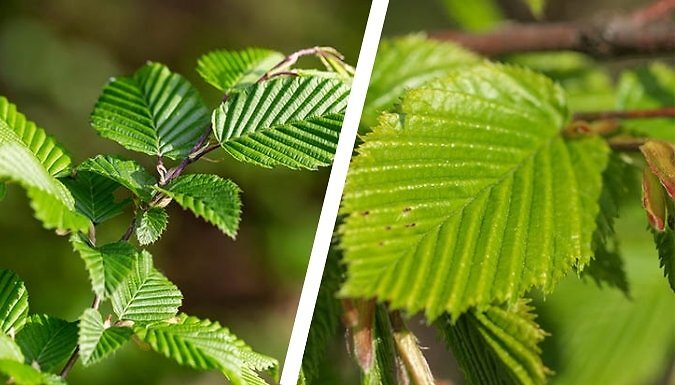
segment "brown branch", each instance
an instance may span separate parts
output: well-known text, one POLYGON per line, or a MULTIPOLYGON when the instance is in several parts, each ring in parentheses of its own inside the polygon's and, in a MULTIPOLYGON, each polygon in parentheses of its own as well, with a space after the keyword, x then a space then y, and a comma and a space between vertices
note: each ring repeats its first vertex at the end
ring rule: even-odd
POLYGON ((612 119, 629 119, 652 118, 668 117, 675 118, 675 107, 667 107, 663 108, 640 110, 616 111, 586 112, 575 113, 572 120, 581 120, 590 121, 612 119))
POLYGON ((669 17, 675 9, 675 0, 658 0, 634 12, 630 15, 631 21, 639 25, 643 25, 669 17))

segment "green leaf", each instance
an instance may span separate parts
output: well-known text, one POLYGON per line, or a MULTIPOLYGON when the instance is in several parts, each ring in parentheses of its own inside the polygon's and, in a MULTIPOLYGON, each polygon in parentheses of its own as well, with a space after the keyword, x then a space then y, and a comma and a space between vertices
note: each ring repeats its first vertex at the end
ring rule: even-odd
MULTIPOLYGON (((625 72, 621 76, 617 89, 617 106, 619 110, 648 109, 666 107, 672 107, 675 100, 675 70, 664 64, 656 62, 646 68, 625 72)), ((673 130, 675 119, 671 118, 650 118, 648 119, 634 119, 622 121, 622 125, 631 131, 656 139, 660 139, 675 143, 675 130, 673 130)))
POLYGON ((479 63, 479 57, 454 44, 427 39, 424 35, 411 35, 406 37, 382 41, 377 56, 373 70, 364 108, 362 119, 363 124, 370 126, 375 124, 380 113, 391 108, 408 89, 418 87, 432 80, 442 78, 460 68, 479 63))
POLYGON ((546 0, 524 0, 525 4, 527 5, 531 12, 533 16, 534 16, 538 19, 541 19, 543 15, 546 5, 546 0))
POLYGON ((91 119, 93 126, 101 136, 115 141, 128 149, 152 155, 164 156, 173 159, 183 158, 187 155, 208 126, 208 112, 195 88, 183 77, 170 71, 166 66, 158 63, 149 63, 136 72, 133 76, 114 79, 105 87, 95 106, 91 119))
POLYGON ((217 369, 223 373, 233 385, 267 385, 256 373, 258 371, 275 369, 278 363, 273 359, 253 352, 250 347, 218 323, 180 314, 174 322, 153 323, 144 328, 136 327, 136 333, 139 338, 147 343, 156 351, 180 364, 201 370, 217 369))
POLYGON ((153 267, 152 256, 146 251, 142 251, 137 257, 131 272, 111 296, 113 310, 120 320, 127 320, 141 323, 164 320, 175 316, 182 302, 182 295, 178 288, 153 267))
POLYGON ((149 187, 156 183, 155 178, 136 162, 132 160, 125 160, 118 157, 103 155, 99 155, 85 161, 78 166, 78 170, 95 173, 114 181, 125 187, 138 196, 145 200, 150 200, 152 189, 149 187))
POLYGON ((349 93, 349 87, 339 80, 310 77, 272 79, 250 87, 243 91, 232 96, 213 112, 212 123, 215 136, 225 150, 236 159, 264 167, 285 166, 294 169, 304 168, 313 169, 330 164, 335 152, 349 93))
POLYGON ((9 336, 5 334, 0 334, 0 360, 10 360, 19 362, 23 362, 24 358, 23 354, 21 350, 14 340, 9 336))
POLYGON ((163 208, 155 207, 141 213, 137 216, 136 236, 141 245, 147 245, 155 242, 161 235, 166 228, 168 223, 168 215, 163 208))
POLYGON ((437 325, 461 366, 470 385, 544 385, 549 371, 542 362, 538 345, 544 338, 545 332, 535 323, 531 308, 525 300, 521 300, 511 307, 490 306, 485 312, 471 311, 461 316, 455 323, 447 316, 438 321, 437 325))
POLYGON ((10 333, 14 333, 20 330, 26 321, 28 312, 28 294, 25 286, 22 280, 14 273, 5 269, 0 269, 0 331, 5 334, 10 333))
POLYGON ((601 189, 601 175, 607 162, 608 148, 602 139, 594 137, 566 140, 559 133, 569 119, 563 92, 545 77, 519 67, 484 64, 459 72, 454 76, 408 93, 401 104, 401 115, 386 114, 374 131, 366 136, 351 164, 344 194, 342 213, 348 215, 339 231, 347 267, 347 280, 340 293, 346 297, 373 298, 390 302, 392 308, 403 308, 412 313, 423 310, 431 321, 445 311, 456 317, 473 306, 483 311, 494 302, 513 302, 533 286, 550 292, 557 282, 576 266, 587 264, 592 256, 591 242, 601 189))
POLYGON ((129 340, 133 334, 133 330, 128 327, 113 326, 109 325, 109 321, 103 322, 101 315, 98 310, 92 309, 87 309, 80 318, 79 331, 79 339, 80 355, 85 366, 91 365, 100 361, 107 357, 123 346, 129 340))
POLYGON ((25 357, 25 362, 34 367, 38 367, 41 371, 50 372, 56 369, 60 369, 60 365, 70 356, 77 346, 78 334, 78 327, 76 322, 69 322, 56 318, 45 315, 32 315, 28 320, 26 324, 16 336, 16 342, 20 347, 25 357))
POLYGON ((0 183, 0 200, 1 202, 4 198, 6 194, 6 187, 5 183, 1 182, 0 183))
POLYGON ((372 339, 374 359, 372 368, 363 372, 361 382, 364 385, 395 385, 399 383, 396 378, 397 364, 397 354, 395 349, 393 332, 386 308, 381 305, 377 305, 373 325, 373 334, 372 339))
POLYGON ((88 272, 94 293, 102 298, 107 298, 126 282, 133 269, 137 259, 137 251, 127 242, 123 241, 107 244, 100 247, 94 247, 88 242, 84 236, 75 234, 71 238, 74 250, 78 252, 84 261, 88 272))
POLYGON ((660 262, 660 267, 664 270, 664 275, 667 279, 671 288, 675 293, 675 231, 672 226, 672 224, 668 224, 664 232, 652 231, 660 262))
POLYGON ((197 66, 197 72, 201 75, 204 80, 225 93, 230 93, 236 90, 245 88, 254 84, 268 71, 285 57, 279 52, 257 48, 248 48, 240 51, 220 50, 213 51, 200 57, 197 66))
POLYGON ((8 380, 8 383, 19 385, 66 385, 66 382, 59 376, 51 374, 41 373, 36 369, 26 364, 12 360, 0 359, 0 380, 8 380))
POLYGON ((178 177, 167 186, 158 190, 175 200, 182 208, 192 211, 197 216, 216 226, 224 233, 233 238, 236 236, 240 218, 241 204, 239 196, 240 190, 233 182, 214 175, 200 174, 192 174, 178 177))
POLYGON ((125 207, 129 204, 130 200, 115 201, 114 192, 121 186, 116 182, 96 174, 88 172, 78 172, 76 176, 62 178, 61 181, 70 191, 75 201, 75 207, 78 212, 91 220, 95 226, 123 213, 125 207))
POLYGON ((21 141, 35 156, 51 176, 60 174, 68 170, 71 161, 69 157, 57 142, 42 129, 33 122, 26 119, 25 115, 18 111, 15 105, 11 103, 4 97, 0 96, 0 120, 4 121, 9 128, 19 137, 21 141))
POLYGON ((448 16, 463 28, 470 31, 479 31, 488 29, 503 20, 503 15, 496 1, 494 0, 475 0, 471 1, 453 0, 443 0, 448 16))
POLYGON ((27 189, 27 195, 31 200, 30 204, 34 211, 36 218, 41 221, 44 227, 50 229, 56 229, 62 232, 87 231, 90 225, 90 221, 87 217, 76 212, 74 206, 71 208, 58 198, 39 189, 33 188, 27 189))

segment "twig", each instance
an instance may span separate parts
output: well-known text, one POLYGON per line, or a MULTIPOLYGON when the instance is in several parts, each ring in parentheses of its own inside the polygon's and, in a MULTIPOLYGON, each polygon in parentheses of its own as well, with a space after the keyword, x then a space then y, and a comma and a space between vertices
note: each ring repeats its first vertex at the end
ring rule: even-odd
POLYGON ((670 117, 675 118, 675 107, 667 107, 663 108, 640 110, 616 111, 587 112, 575 113, 572 120, 582 120, 589 121, 611 119, 630 119, 651 118, 670 117))
POLYGON ((632 13, 630 17, 631 21, 639 25, 644 25, 649 23, 667 18, 675 9, 675 0, 660 0, 646 6, 632 13))
MULTIPOLYGON (((59 375, 63 378, 66 378, 73 367, 79 358, 79 347, 78 345, 69 358, 59 375)), ((91 308, 97 310, 100 306, 101 302, 101 298, 96 294, 92 303, 91 308)))

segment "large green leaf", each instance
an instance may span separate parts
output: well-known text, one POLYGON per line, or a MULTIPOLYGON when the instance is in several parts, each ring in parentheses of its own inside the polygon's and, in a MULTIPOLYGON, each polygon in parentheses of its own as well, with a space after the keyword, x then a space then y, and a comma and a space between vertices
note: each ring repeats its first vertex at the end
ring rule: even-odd
POLYGON ((107 298, 114 292, 126 281, 134 268, 137 260, 137 251, 127 242, 122 241, 108 244, 98 247, 92 246, 82 235, 76 234, 71 237, 74 250, 78 252, 84 261, 89 274, 93 290, 95 294, 102 298, 107 298))
POLYGON ((138 196, 149 201, 152 190, 149 188, 156 183, 155 178, 136 162, 132 160, 125 160, 118 157, 103 155, 99 155, 85 161, 78 166, 78 170, 95 173, 114 181, 125 187, 138 196))
POLYGON ((220 50, 213 51, 200 57, 198 61, 197 68, 198 73, 210 84, 224 92, 227 93, 250 86, 257 82, 265 73, 285 57, 279 52, 257 48, 248 48, 240 51, 220 50))
POLYGON ((70 322, 45 315, 32 315, 28 320, 26 324, 16 336, 16 341, 23 353, 26 363, 38 368, 42 371, 49 372, 56 369, 70 356, 77 346, 78 334, 78 327, 76 322, 70 322))
POLYGON ((182 302, 182 295, 178 288, 153 267, 152 257, 147 251, 142 251, 137 257, 131 272, 121 283, 111 297, 113 309, 120 320, 127 320, 141 323, 164 320, 175 316, 182 302))
POLYGON ((30 204, 34 211, 36 218, 41 221, 44 227, 50 229, 58 229, 63 233, 75 231, 87 231, 91 222, 87 217, 77 212, 74 207, 71 208, 58 198, 42 190, 35 188, 31 188, 27 190, 27 194, 30 199, 30 204))
POLYGON ((68 170, 70 163, 70 158, 55 140, 33 122, 26 119, 25 115, 18 111, 15 105, 11 103, 4 97, 0 96, 0 120, 4 121, 9 128, 19 137, 24 145, 33 153, 50 175, 56 175, 68 170))
POLYGON ((163 322, 151 324, 146 327, 136 327, 136 334, 156 351, 180 364, 203 370, 217 369, 221 371, 235 385, 267 385, 255 372, 265 370, 274 370, 278 363, 273 359, 253 352, 250 347, 218 323, 180 314, 174 322, 163 322))
POLYGON ((133 76, 114 79, 105 87, 95 107, 91 118, 93 126, 101 136, 111 139, 131 150, 177 159, 187 155, 208 126, 208 112, 195 88, 183 77, 170 71, 167 67, 158 63, 149 63, 136 72, 133 76))
POLYGON ((18 332, 26 322, 28 310, 28 294, 25 286, 22 280, 13 272, 5 269, 0 269, 0 331, 3 333, 18 332))
POLYGON ((531 309, 523 299, 510 308, 491 306, 484 312, 471 311, 461 316, 454 324, 449 316, 442 318, 437 324, 460 364, 465 374, 469 385, 543 385, 549 372, 542 362, 538 345, 543 339, 545 334, 534 321, 535 316, 531 313, 531 309))
POLYGON ((138 240, 141 245, 147 245, 155 242, 161 235, 166 228, 168 223, 168 215, 163 208, 153 207, 139 214, 137 217, 136 235, 138 240))
POLYGON ((223 148, 236 159, 267 167, 281 165, 294 169, 303 168, 312 169, 330 164, 335 152, 350 89, 340 80, 310 77, 272 79, 252 86, 228 99, 213 113, 212 124, 215 135, 223 148))
POLYGON ((79 329, 79 338, 78 342, 80 348, 79 352, 84 365, 91 365, 100 361, 116 351, 123 346, 125 342, 129 340, 133 334, 133 330, 129 327, 111 326, 107 320, 105 324, 100 313, 94 309, 87 309, 80 318, 79 329))
POLYGON ((565 140, 560 133, 568 119, 564 95, 549 79, 520 67, 485 64, 461 71, 448 78, 409 92, 402 102, 400 113, 386 115, 372 133, 366 135, 351 166, 345 189, 342 211, 347 217, 339 230, 348 268, 342 295, 354 297, 374 297, 414 313, 423 309, 430 320, 447 311, 455 318, 472 306, 484 311, 493 302, 513 302, 532 286, 548 291, 575 266, 587 264, 592 254, 591 244, 601 187, 601 176, 607 161, 608 150, 604 140, 593 137, 565 140))
POLYGON ((0 380, 7 380, 7 383, 18 385, 66 385, 66 382, 59 376, 52 374, 42 373, 29 365, 14 360, 6 359, 0 359, 0 380))
POLYGON ((178 177, 165 188, 157 189, 173 199, 183 208, 191 211, 197 216, 216 226, 223 232, 232 238, 236 236, 240 218, 241 204, 239 196, 240 189, 231 181, 214 175, 200 174, 192 174, 178 177))
POLYGON ((75 201, 75 207, 78 212, 88 218, 96 225, 106 221, 122 213, 124 209, 130 202, 128 199, 117 202, 113 194, 121 186, 116 182, 96 174, 88 172, 78 172, 77 175, 63 178, 60 180, 70 191, 75 201))
POLYGON ((455 44, 430 40, 423 35, 412 35, 406 37, 382 41, 378 53, 373 70, 364 108, 362 120, 368 126, 375 124, 377 117, 382 111, 390 109, 399 99, 407 89, 418 87, 432 80, 443 77, 459 68, 478 63, 479 57, 463 49, 455 44))

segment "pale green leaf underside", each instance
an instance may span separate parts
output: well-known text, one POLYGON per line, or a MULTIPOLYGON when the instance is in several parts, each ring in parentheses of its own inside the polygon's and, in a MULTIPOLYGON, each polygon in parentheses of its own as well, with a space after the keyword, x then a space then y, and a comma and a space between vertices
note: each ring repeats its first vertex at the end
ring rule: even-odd
POLYGON ((107 298, 129 277, 136 262, 137 251, 127 242, 122 241, 108 244, 98 247, 94 247, 81 235, 73 235, 71 238, 74 250, 78 252, 85 263, 86 268, 88 272, 94 293, 102 298, 107 298))
POLYGON ((47 373, 42 373, 29 365, 14 360, 6 359, 0 359, 0 380, 11 378, 11 383, 18 385, 66 385, 66 382, 59 376, 47 373))
POLYGON ((128 327, 123 327, 104 325, 101 315, 96 309, 87 309, 80 318, 79 329, 79 339, 80 355, 84 365, 91 365, 100 361, 116 351, 124 345, 131 337, 133 333, 132 329, 128 327))
POLYGON ((282 60, 284 57, 280 52, 257 48, 248 48, 240 51, 220 50, 212 51, 199 58, 197 66, 198 73, 209 83, 220 90, 226 93, 253 85, 269 70, 282 60))
POLYGON ((0 96, 0 120, 4 121, 7 125, 21 140, 24 145, 34 154, 50 175, 56 175, 67 170, 70 164, 70 158, 55 140, 33 122, 26 119, 25 115, 18 111, 15 105, 11 103, 4 97, 0 96))
POLYGON ((60 365, 69 357, 76 348, 78 337, 78 327, 76 322, 68 322, 64 320, 44 315, 32 315, 28 320, 26 324, 16 336, 16 341, 24 354, 26 363, 33 366, 37 365, 41 371, 48 372, 60 369, 60 365))
POLYGON ((471 307, 482 309, 494 302, 512 302, 533 286, 548 291, 575 266, 587 263, 591 256, 591 236, 594 230, 601 184, 601 175, 607 160, 607 146, 601 139, 593 138, 565 141, 559 133, 568 118, 562 91, 545 77, 521 68, 486 64, 459 72, 454 76, 408 93, 401 104, 401 115, 388 115, 364 140, 352 162, 345 190, 342 212, 348 215, 339 231, 349 272, 341 294, 356 297, 374 297, 411 312, 424 310, 431 320, 446 311, 456 317, 471 307))
POLYGON ((200 174, 191 174, 178 177, 166 187, 159 190, 176 201, 180 206, 219 228, 222 232, 233 238, 236 236, 240 219, 241 205, 239 194, 240 190, 233 182, 214 175, 200 174))
POLYGON ((19 331, 26 321, 28 310, 28 294, 25 286, 22 280, 14 273, 8 270, 0 269, 0 332, 4 333, 15 332, 19 331))
POLYGON ((146 211, 144 211, 137 216, 136 237, 141 245, 147 245, 155 242, 161 235, 166 228, 168 223, 168 214, 163 208, 153 207, 146 211))
POLYGON ((23 362, 24 358, 23 354, 21 350, 14 340, 8 335, 4 334, 0 334, 0 360, 11 360, 19 362, 23 362))
POLYGON ((113 310, 120 320, 128 320, 141 323, 165 320, 175 316, 182 302, 182 295, 178 288, 153 267, 152 257, 148 252, 142 251, 138 255, 131 272, 112 294, 111 299, 113 310))
POLYGON ((349 87, 339 80, 310 77, 272 79, 253 86, 233 96, 213 112, 212 124, 215 135, 223 148, 236 159, 252 163, 262 167, 284 166, 294 169, 304 168, 313 169, 330 164, 335 152, 349 93, 349 87))
POLYGON ((122 213, 124 209, 130 202, 128 199, 117 202, 113 194, 120 186, 118 183, 103 176, 88 172, 78 172, 77 175, 59 179, 69 189, 75 201, 76 211, 90 219, 95 225, 106 221, 122 213))
POLYGON ((235 385, 267 385, 265 381, 260 378, 256 372, 264 370, 274 370, 278 363, 273 359, 254 352, 242 341, 218 323, 199 319, 181 314, 175 322, 158 323, 152 324, 144 328, 136 328, 136 334, 156 351, 180 364, 203 370, 215 369, 220 371, 235 385))
POLYGON ((385 40, 381 43, 373 70, 364 108, 362 120, 366 125, 374 125, 380 112, 390 109, 408 89, 418 87, 434 79, 444 77, 459 68, 478 63, 479 57, 454 44, 430 40, 423 35, 412 35, 406 37, 389 40, 385 40))
POLYGON ((187 155, 208 125, 208 112, 196 90, 188 81, 181 76, 172 72, 162 64, 149 63, 131 76, 114 79, 105 87, 94 109, 91 119, 93 126, 101 136, 115 141, 130 150, 177 159, 187 155))
POLYGON ((114 181, 125 187, 138 196, 149 201, 151 194, 151 186, 157 182, 154 177, 138 163, 132 160, 127 160, 117 157, 105 155, 99 155, 85 161, 78 166, 78 171, 92 172, 114 181))
POLYGON ((538 345, 543 339, 545 334, 534 321, 534 317, 529 306, 522 300, 510 308, 491 306, 484 312, 471 311, 463 315, 453 324, 449 317, 442 318, 437 324, 463 370, 469 385, 544 385, 549 371, 542 362, 538 345))

